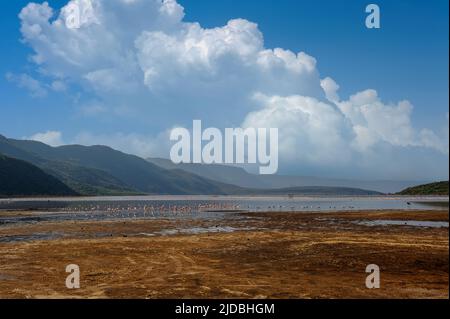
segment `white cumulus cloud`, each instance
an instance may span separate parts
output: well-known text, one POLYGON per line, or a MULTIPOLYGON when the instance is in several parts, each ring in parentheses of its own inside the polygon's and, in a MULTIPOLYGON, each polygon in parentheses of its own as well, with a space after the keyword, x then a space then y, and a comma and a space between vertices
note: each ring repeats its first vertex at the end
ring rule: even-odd
POLYGON ((94 142, 107 144, 140 155, 160 154, 166 151, 169 141, 162 138, 175 123, 189 127, 194 119, 202 119, 206 124, 221 127, 243 126, 278 127, 280 131, 280 159, 290 165, 300 167, 304 164, 338 170, 341 165, 371 169, 370 165, 381 167, 386 164, 382 160, 403 149, 424 149, 448 156, 448 136, 427 128, 415 128, 412 123, 413 105, 407 100, 396 103, 383 103, 376 90, 370 89, 356 93, 345 100, 338 95, 339 85, 330 77, 320 78, 319 61, 306 53, 280 48, 267 48, 257 24, 244 19, 232 19, 223 26, 204 28, 198 23, 184 21, 184 8, 174 0, 71 0, 57 13, 45 2, 41 4, 29 3, 20 14, 22 38, 34 51, 32 59, 41 73, 47 77, 48 84, 35 83, 32 78, 12 76, 11 80, 19 83, 37 96, 44 96, 47 87, 62 92, 71 84, 90 98, 84 102, 80 113, 91 116, 103 116, 110 112, 120 124, 124 114, 135 114, 140 119, 147 117, 153 120, 151 125, 162 133, 140 134, 134 132, 118 133, 113 136, 82 133, 75 140, 87 144, 94 142), (70 27, 74 7, 81 8, 78 28, 70 27))
POLYGON ((280 96, 267 96, 259 94, 255 97, 263 105, 262 109, 248 114, 243 124, 244 127, 254 127, 279 128, 279 151, 284 160, 289 159, 293 161, 305 162, 310 164, 339 165, 350 160, 349 148, 345 135, 346 129, 342 114, 331 105, 320 101, 315 98, 297 95, 284 97, 280 96))

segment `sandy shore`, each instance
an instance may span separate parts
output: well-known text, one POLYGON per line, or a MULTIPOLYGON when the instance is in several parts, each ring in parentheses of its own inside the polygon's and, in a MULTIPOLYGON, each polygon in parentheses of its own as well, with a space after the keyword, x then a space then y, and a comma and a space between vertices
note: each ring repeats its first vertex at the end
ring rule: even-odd
MULTIPOLYGON (((448 298, 449 246, 448 227, 436 228, 414 227, 406 225, 369 226, 363 222, 378 220, 448 222, 448 211, 364 211, 360 212, 318 213, 270 213, 236 214, 223 220, 138 220, 90 222, 50 222, 4 225, 0 227, 0 298, 448 298), (79 264, 81 271, 81 290, 68 290, 65 286, 67 264, 79 264), (381 269, 381 288, 369 290, 365 286, 367 264, 378 264, 381 269)), ((1 212, 2 216, 12 216, 19 213, 1 212)))

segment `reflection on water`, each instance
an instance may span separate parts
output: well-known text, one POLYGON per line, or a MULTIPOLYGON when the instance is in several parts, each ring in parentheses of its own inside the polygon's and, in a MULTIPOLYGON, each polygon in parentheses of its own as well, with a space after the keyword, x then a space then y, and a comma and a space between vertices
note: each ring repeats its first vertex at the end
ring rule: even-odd
POLYGON ((230 233, 238 231, 250 230, 254 230, 257 228, 247 227, 240 227, 240 228, 225 226, 217 226, 213 227, 196 227, 176 229, 170 229, 152 233, 141 233, 137 235, 150 236, 154 236, 161 235, 165 236, 169 235, 186 234, 193 234, 216 233, 230 233))
MULTIPOLYGON (((422 209, 438 210, 443 209, 448 209, 448 197, 371 197, 271 197, 193 196, 164 196, 158 197, 150 196, 144 197, 61 198, 6 200, 0 200, 0 226, 37 224, 43 222, 82 221, 149 220, 163 219, 181 221, 197 221, 202 220, 213 221, 215 226, 195 227, 182 223, 175 228, 163 229, 154 232, 142 233, 127 233, 127 236, 140 236, 144 237, 210 233, 218 232, 223 233, 256 229, 241 225, 237 227, 229 227, 228 220, 243 221, 253 218, 245 214, 235 214, 241 212, 291 212, 295 213, 312 212, 399 209, 409 210, 422 209), (222 224, 214 223, 221 220, 222 224), (9 212, 16 210, 20 212, 9 212)), ((406 221, 386 220, 361 220, 354 223, 365 226, 402 226, 440 228, 444 227, 448 228, 448 222, 427 222, 410 220, 406 221)), ((17 234, 6 236, 0 236, 0 243, 6 243, 27 242, 37 240, 50 240, 66 238, 74 235, 58 232, 38 233, 28 234, 17 234)), ((111 237, 112 233, 88 233, 80 232, 75 234, 77 238, 98 238, 111 237)))
POLYGON ((449 223, 447 222, 422 221, 408 220, 373 220, 369 221, 365 221, 355 222, 360 225, 371 226, 388 226, 392 225, 397 226, 410 226, 415 227, 438 228, 449 228, 449 223))
MULTIPOLYGON (((185 235, 191 235, 213 233, 230 233, 240 231, 248 231, 255 230, 258 228, 250 227, 241 227, 219 226, 214 226, 212 227, 195 227, 179 228, 165 229, 149 233, 129 233, 121 235, 124 237, 147 237, 162 236, 185 235)), ((81 238, 87 238, 89 239, 113 237, 112 233, 103 233, 99 232, 88 234, 76 233, 78 234, 69 234, 61 232, 51 232, 47 233, 34 233, 23 235, 18 235, 0 236, 0 243, 14 243, 36 241, 44 241, 74 237, 81 238)))
POLYGON ((64 237, 64 234, 60 233, 53 232, 49 233, 38 233, 23 235, 0 236, 0 243, 8 243, 23 242, 27 242, 37 240, 49 240, 58 239, 64 237))

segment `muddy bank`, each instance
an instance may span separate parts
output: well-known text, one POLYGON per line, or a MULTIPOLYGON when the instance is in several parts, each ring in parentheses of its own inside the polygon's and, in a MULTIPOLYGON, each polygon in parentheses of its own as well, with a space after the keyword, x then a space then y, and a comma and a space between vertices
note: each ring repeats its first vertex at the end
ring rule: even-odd
POLYGON ((364 225, 359 222, 380 220, 405 221, 448 222, 448 211, 373 211, 367 212, 312 213, 271 213, 237 214, 223 220, 169 220, 83 221, 45 222, 22 225, 5 225, 0 228, 0 278, 0 297, 5 298, 404 298, 448 298, 448 278, 449 260, 448 227, 423 227, 411 225, 364 225), (76 263, 81 268, 81 289, 73 291, 65 288, 65 266, 76 263), (381 269, 381 289, 369 290, 365 287, 365 269, 368 264, 378 264, 381 269), (23 238, 14 241, 14 236, 23 238))

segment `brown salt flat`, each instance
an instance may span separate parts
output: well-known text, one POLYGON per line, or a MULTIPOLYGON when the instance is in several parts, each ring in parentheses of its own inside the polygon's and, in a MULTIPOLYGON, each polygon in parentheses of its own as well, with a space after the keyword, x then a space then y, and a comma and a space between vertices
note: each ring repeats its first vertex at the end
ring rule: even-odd
POLYGON ((0 238, 19 235, 26 236, 56 232, 63 237, 54 240, 6 242, 0 243, 0 298, 448 298, 449 245, 448 228, 432 228, 401 226, 385 226, 367 227, 353 222, 363 220, 399 220, 448 221, 448 211, 363 211, 330 213, 269 213, 239 214, 234 218, 218 221, 135 220, 121 221, 42 223, 23 225, 11 225, 0 227, 0 238), (381 288, 370 290, 365 287, 365 269, 368 264, 378 264, 381 269, 381 288), (65 286, 67 264, 79 264, 81 271, 81 290, 68 290, 65 286), (160 231, 186 229, 211 229, 230 227, 236 231, 167 235, 160 231))

